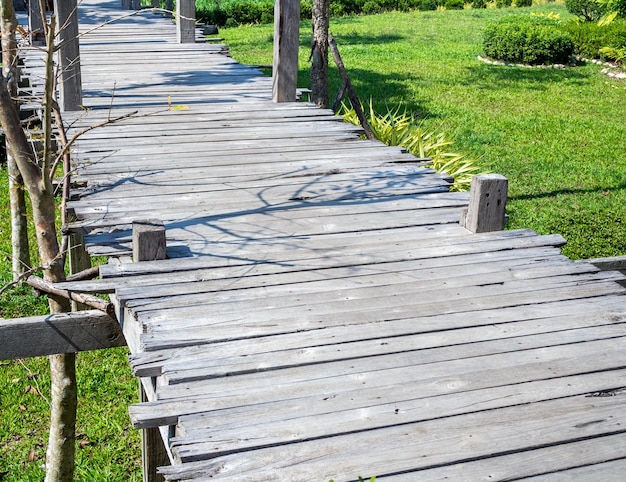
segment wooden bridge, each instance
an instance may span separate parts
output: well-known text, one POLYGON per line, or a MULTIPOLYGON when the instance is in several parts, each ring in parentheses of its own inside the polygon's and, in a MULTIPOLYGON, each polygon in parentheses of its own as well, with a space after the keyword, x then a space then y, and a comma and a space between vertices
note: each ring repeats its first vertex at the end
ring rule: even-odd
MULTIPOLYGON (((306 481, 344 481, 373 476, 380 480, 622 480, 626 464, 626 300, 619 273, 600 271, 589 263, 571 261, 559 253, 563 238, 524 230, 472 233, 458 223, 469 196, 448 192, 448 180, 398 148, 359 139, 360 130, 310 103, 272 103, 272 79, 229 58, 226 46, 201 41, 179 45, 172 20, 147 12, 92 31, 80 39, 84 113, 66 114, 73 131, 138 110, 138 114, 83 135, 73 151, 76 184, 68 207, 75 220, 65 228, 82 237, 89 254, 108 256, 98 281, 67 283, 63 287, 76 291, 111 294, 131 354, 130 363, 144 388, 146 400, 129 408, 134 427, 160 433, 171 465, 159 469, 167 480, 306 481), (143 254, 137 243, 160 233, 158 222, 165 227, 168 259, 136 262, 143 254)), ((79 6, 82 32, 123 13, 116 3, 86 0, 79 6)), ((26 56, 27 69, 36 84, 37 65, 34 51, 26 56)))

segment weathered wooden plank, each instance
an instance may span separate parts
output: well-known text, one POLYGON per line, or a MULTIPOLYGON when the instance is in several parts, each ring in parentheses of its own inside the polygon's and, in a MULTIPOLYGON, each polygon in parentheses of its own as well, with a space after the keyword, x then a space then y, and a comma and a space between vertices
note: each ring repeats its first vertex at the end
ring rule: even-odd
POLYGON ((572 480, 572 472, 575 480, 620 480, 622 469, 611 470, 604 476, 603 469, 615 463, 621 463, 626 443, 624 434, 619 433, 584 440, 569 442, 508 454, 494 456, 437 467, 422 471, 378 477, 377 480, 400 482, 413 482, 417 479, 426 481, 463 480, 489 481, 496 480, 509 480, 537 476, 541 480, 549 480, 553 476, 558 478, 560 473, 564 474, 567 480, 572 480), (589 472, 581 477, 576 477, 578 469, 572 469, 573 466, 589 472), (614 478, 616 473, 618 478, 614 478))
POLYGON ((523 451, 558 445, 564 441, 575 442, 609 433, 624 435, 624 429, 620 427, 626 415, 626 409, 621 401, 610 397, 601 400, 582 397, 574 397, 436 420, 316 440, 289 446, 289 457, 285 457, 285 446, 267 448, 246 453, 246 457, 236 454, 175 468, 163 472, 180 475, 192 470, 202 470, 202 481, 219 474, 221 480, 262 480, 352 480, 355 474, 384 474, 421 469, 523 451), (402 440, 402 450, 398 450, 398 440, 402 440))
MULTIPOLYGON (((603 373, 591 375, 582 375, 522 383, 522 386, 506 385, 436 397, 432 400, 422 398, 407 400, 395 400, 391 397, 382 397, 380 404, 353 409, 343 409, 333 406, 333 412, 321 412, 308 416, 290 411, 284 418, 269 421, 263 416, 268 413, 265 406, 257 407, 256 424, 240 423, 236 415, 221 411, 194 416, 187 416, 177 424, 182 434, 172 440, 173 451, 180 462, 204 460, 228 453, 269 446, 289 444, 336 434, 346 434, 433 419, 546 401, 558 398, 585 395, 596 387, 615 387, 615 372, 603 373), (197 422, 204 427, 198 428, 197 422)), ((282 407, 272 406, 276 410, 282 407)))
MULTIPOLYGON (((392 261, 400 261, 412 259, 424 259, 434 257, 456 256, 464 254, 479 253, 490 253, 517 249, 538 248, 563 245, 564 241, 562 237, 557 235, 538 236, 530 230, 517 230, 494 233, 481 234, 464 237, 467 242, 459 245, 459 240, 451 240, 442 238, 436 242, 436 246, 425 245, 423 251, 417 255, 408 254, 392 261), (481 244, 480 249, 473 249, 477 244, 481 244), (489 243, 479 243, 489 238, 489 243), (463 244, 465 249, 460 249, 463 244)), ((207 268, 207 259, 197 258, 182 258, 174 260, 167 260, 156 262, 145 262, 141 264, 128 263, 124 264, 110 264, 101 266, 100 271, 102 277, 107 278, 121 276, 131 276, 140 274, 165 273, 207 268)), ((379 259, 365 260, 366 257, 356 253, 354 259, 349 259, 349 252, 343 251, 342 256, 347 256, 344 266, 359 264, 357 260, 362 260, 360 264, 377 263, 391 260, 379 259)), ((420 240, 419 236, 413 236, 414 243, 419 244, 420 240)), ((210 266, 219 267, 215 260, 210 260, 210 266)), ((350 244, 358 241, 358 237, 350 238, 350 244)), ((406 231, 419 233, 419 229, 414 228, 406 231)), ((319 269, 326 266, 318 265, 319 269)), ((391 249, 390 243, 387 249, 391 249)))
POLYGON ((2 341, 0 348, 0 359, 9 359, 77 352, 122 346, 126 344, 118 323, 103 312, 96 310, 89 310, 4 320, 0 320, 0 329, 2 341))
MULTIPOLYGON (((356 360, 369 357, 386 355, 446 346, 457 343, 457 355, 462 352, 464 356, 478 356, 479 349, 488 350, 481 353, 490 354, 539 346, 549 346, 561 343, 583 342, 606 336, 620 335, 626 332, 626 325, 592 326, 601 323, 607 323, 609 317, 597 315, 589 324, 592 328, 585 327, 568 330, 564 327, 556 333, 551 333, 541 322, 533 321, 534 324, 519 322, 513 327, 499 327, 492 329, 485 327, 456 330, 451 333, 421 333, 416 335, 404 334, 397 339, 385 338, 381 333, 380 338, 357 342, 350 342, 337 339, 337 344, 319 347, 313 342, 311 347, 288 350, 278 350, 270 354, 265 353, 205 359, 198 363, 189 361, 175 365, 168 363, 162 367, 162 372, 167 383, 171 385, 220 377, 275 370, 279 369, 345 360, 356 360), (508 343, 508 333, 502 333, 505 328, 516 334, 513 343, 508 343), (482 343, 495 339, 498 343, 482 343), (462 346, 469 343, 470 347, 462 346)), ((373 338, 374 331, 372 326, 366 326, 362 336, 368 335, 373 338)), ((448 350, 448 356, 454 357, 454 350, 448 350)))
POLYGON ((271 286, 256 284, 243 289, 235 285, 218 291, 210 288, 206 291, 202 289, 190 292, 186 291, 186 286, 165 294, 157 294, 143 298, 140 290, 135 290, 133 296, 127 298, 118 292, 118 297, 126 302, 126 306, 136 311, 168 309, 169 307, 219 304, 211 309, 212 317, 232 310, 235 304, 240 315, 248 311, 283 310, 289 311, 289 306, 302 306, 303 300, 310 311, 317 311, 318 306, 336 302, 363 300, 363 311, 374 305, 376 298, 389 299, 390 304, 399 304, 403 301, 412 301, 412 297, 419 295, 430 299, 431 291, 441 293, 442 300, 454 290, 458 296, 465 288, 471 291, 476 287, 488 287, 494 296, 511 292, 521 293, 527 284, 532 291, 564 284, 623 279, 622 275, 599 273, 590 265, 572 267, 572 263, 549 264, 545 262, 537 265, 525 266, 515 266, 511 263, 496 264, 493 268, 473 265, 430 268, 426 271, 409 271, 380 276, 363 274, 357 278, 329 279, 299 283, 275 284, 271 286), (531 284, 526 280, 535 280, 531 284))
POLYGON ((411 303, 390 307, 381 303, 377 309, 371 308, 366 311, 355 310, 355 305, 338 304, 339 312, 332 314, 320 307, 321 313, 310 312, 303 308, 299 310, 305 314, 298 316, 295 312, 276 320, 268 321, 267 316, 245 320, 245 330, 241 329, 241 317, 221 315, 219 320, 210 324, 206 317, 198 314, 198 307, 191 308, 181 308, 141 313, 142 318, 149 327, 149 332, 140 335, 141 347, 147 351, 247 338, 252 338, 298 331, 315 330, 333 326, 352 326, 392 319, 397 320, 403 319, 416 321, 415 312, 425 317, 441 314, 467 313, 469 309, 476 311, 526 306, 533 303, 548 303, 571 300, 583 297, 605 296, 623 293, 618 284, 612 281, 605 283, 595 283, 585 286, 573 285, 520 293, 511 293, 495 298, 486 294, 479 298, 461 298, 448 302, 442 311, 441 302, 423 303, 411 303), (168 320, 178 319, 177 324, 184 323, 186 327, 168 331, 168 320))
POLYGON ((600 298, 577 300, 528 306, 523 312, 516 308, 456 313, 425 318, 385 320, 369 324, 360 324, 358 331, 352 326, 328 327, 324 329, 290 333, 255 339, 252 345, 247 339, 152 352, 144 352, 131 355, 131 367, 142 376, 153 375, 184 368, 192 369, 197 366, 210 366, 214 360, 223 360, 230 357, 251 356, 273 353, 278 357, 268 367, 279 364, 280 352, 304 350, 297 355, 304 359, 323 356, 331 345, 378 341, 382 344, 371 353, 392 353, 398 340, 389 343, 389 339, 402 336, 423 335, 425 343, 433 333, 442 333, 450 344, 466 334, 479 333, 488 340, 491 333, 501 329, 512 336, 516 336, 524 329, 527 321, 533 322, 536 332, 563 330, 621 322, 622 318, 620 311, 623 307, 624 299, 619 296, 609 296, 600 298), (604 311, 598 312, 597 307, 600 302, 604 311), (482 331, 485 326, 494 326, 482 331))
MULTIPOLYGON (((145 404, 135 405, 130 408, 131 418, 137 427, 175 424, 181 416, 219 410, 234 410, 232 421, 252 424, 255 410, 265 410, 256 404, 272 403, 284 410, 265 414, 267 422, 337 411, 362 408, 388 403, 400 403, 408 400, 447 396, 454 393, 466 393, 480 389, 514 385, 518 383, 613 370, 615 356, 624 337, 575 344, 491 354, 466 358, 422 359, 420 353, 406 353, 356 361, 337 361, 316 366, 295 367, 264 373, 261 384, 249 382, 258 378, 258 374, 244 374, 195 383, 191 382, 159 388, 159 400, 145 404), (544 371, 547 363, 551 369, 549 375, 544 371), (590 355, 597 348, 601 349, 594 355, 590 355), (574 345, 582 351, 571 350, 574 345), (246 419, 245 412, 251 410, 246 419)), ((620 384, 613 379, 613 388, 620 384)))
POLYGON ((192 269, 188 271, 157 273, 119 278, 107 278, 98 280, 57 283, 58 288, 80 292, 109 293, 117 289, 121 297, 125 299, 141 294, 141 297, 165 296, 179 284, 188 284, 186 293, 202 290, 208 292, 226 289, 237 289, 260 285, 269 286, 278 284, 297 283, 333 278, 348 278, 357 276, 379 274, 384 270, 401 274, 406 271, 425 269, 434 265, 442 267, 455 263, 459 266, 474 264, 483 266, 508 260, 514 263, 529 263, 544 260, 565 260, 557 248, 531 248, 518 252, 495 252, 444 258, 383 263, 371 266, 355 266, 335 268, 322 268, 308 271, 290 270, 272 265, 259 265, 253 268, 247 267, 192 269), (150 294, 141 288, 151 286, 150 294), (141 289, 136 294, 133 290, 137 288, 141 289), (284 273, 290 273, 288 279, 284 273))

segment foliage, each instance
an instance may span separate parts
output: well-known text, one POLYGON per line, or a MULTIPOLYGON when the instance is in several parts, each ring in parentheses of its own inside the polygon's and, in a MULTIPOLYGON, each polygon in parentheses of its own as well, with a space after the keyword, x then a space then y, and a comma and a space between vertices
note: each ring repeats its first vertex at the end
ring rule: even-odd
POLYGON ((566 7, 569 12, 583 20, 588 21, 597 21, 605 12, 604 5, 596 0, 565 0, 566 7))
MULTIPOLYGON (((366 116, 372 130, 377 139, 390 146, 402 146, 409 152, 419 158, 432 158, 431 166, 439 172, 447 174, 454 178, 454 183, 451 188, 452 191, 465 191, 469 190, 471 179, 474 175, 487 172, 484 165, 459 153, 448 151, 454 143, 442 128, 427 128, 423 122, 416 122, 412 115, 408 114, 406 108, 401 111, 400 105, 393 110, 388 109, 386 114, 379 114, 374 111, 372 100, 370 101, 366 116)), ((345 121, 359 126, 359 121, 354 110, 342 103, 341 114, 345 121)))
POLYGON ((448 10, 462 10, 464 7, 464 0, 446 0, 445 3, 445 8, 448 10))
POLYGON ((515 6, 519 8, 532 6, 533 0, 515 0, 515 6))
POLYGON ((475 9, 483 9, 487 8, 487 5, 485 0, 473 0, 471 4, 472 8, 475 9))
POLYGON ((574 53, 585 58, 602 58, 601 48, 618 49, 626 47, 626 20, 615 20, 605 25, 599 25, 595 22, 590 22, 570 21, 564 27, 574 42, 574 53))
POLYGON ((496 0, 496 7, 499 8, 503 8, 510 7, 512 4, 512 0, 496 0))
POLYGON ((601 55, 606 59, 620 64, 624 64, 626 60, 626 47, 618 48, 608 47, 604 47, 600 49, 601 55))
POLYGON ((572 41, 568 34, 561 29, 559 21, 546 17, 510 15, 502 18, 487 25, 484 32, 483 48, 486 55, 491 58, 511 62, 518 62, 528 64, 543 64, 568 63, 569 59, 573 52, 574 46, 572 41))

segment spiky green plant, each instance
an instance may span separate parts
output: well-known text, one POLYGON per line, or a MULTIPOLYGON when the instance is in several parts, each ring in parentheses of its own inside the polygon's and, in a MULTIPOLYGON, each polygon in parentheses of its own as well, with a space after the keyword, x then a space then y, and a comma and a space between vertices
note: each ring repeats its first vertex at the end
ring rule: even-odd
MULTIPOLYGON (((409 152, 419 158, 431 158, 431 167, 441 173, 445 173, 455 179, 450 191, 465 191, 469 190, 472 177, 477 174, 488 172, 485 166, 476 160, 465 157, 465 155, 447 150, 454 144, 442 127, 436 128, 426 127, 423 122, 418 122, 404 109, 399 106, 394 109, 390 109, 384 114, 378 114, 374 110, 370 99, 369 109, 363 109, 366 114, 368 123, 377 139, 390 146, 402 146, 409 152)), ((343 103, 340 112, 345 121, 356 125, 360 124, 354 109, 343 103)))

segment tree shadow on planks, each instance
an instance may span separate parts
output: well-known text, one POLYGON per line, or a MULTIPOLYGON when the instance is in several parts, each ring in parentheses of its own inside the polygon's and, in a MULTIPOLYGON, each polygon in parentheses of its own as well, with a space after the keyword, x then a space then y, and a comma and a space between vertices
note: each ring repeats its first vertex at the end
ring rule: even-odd
MULTIPOLYGON (((466 203, 466 196, 447 192, 447 182, 427 169, 415 168, 413 172, 400 168, 390 168, 348 177, 337 171, 314 176, 291 176, 271 185, 257 188, 254 194, 244 199, 244 192, 250 193, 251 189, 240 189, 209 191, 179 213, 181 219, 173 219, 165 210, 164 221, 168 235, 168 255, 172 257, 206 256, 238 263, 282 264, 282 260, 275 257, 275 247, 286 251, 301 250, 314 254, 315 249, 310 240, 321 235, 332 235, 348 232, 387 229, 394 214, 407 208, 397 208, 397 202, 408 201, 412 212, 414 199, 422 195, 437 193, 438 202, 459 209, 466 203), (378 223, 354 226, 353 217, 359 213, 376 213, 379 217, 378 223), (342 221, 351 219, 352 226, 345 226, 342 221), (381 221, 380 213, 385 213, 385 222, 381 221)), ((122 249, 130 240, 130 230, 106 233, 106 243, 122 249)), ((161 197, 156 204, 168 205, 166 197, 161 197)), ((125 182, 142 183, 128 178, 125 182)), ((180 196, 172 192, 171 198, 180 196)))

